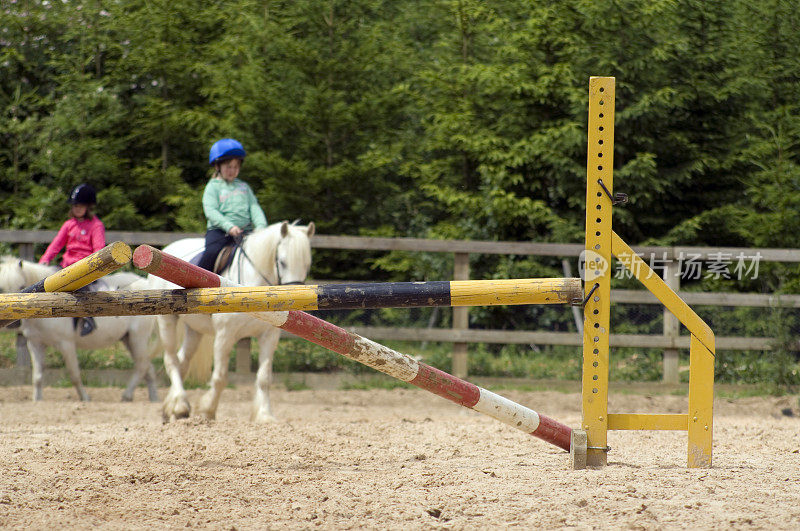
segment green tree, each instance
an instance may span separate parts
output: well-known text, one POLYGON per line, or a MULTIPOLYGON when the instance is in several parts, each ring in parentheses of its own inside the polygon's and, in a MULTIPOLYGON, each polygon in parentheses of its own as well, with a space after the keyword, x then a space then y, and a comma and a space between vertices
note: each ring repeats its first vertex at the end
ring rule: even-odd
MULTIPOLYGON (((205 89, 209 99, 207 111, 215 123, 214 136, 233 136, 242 140, 249 154, 241 175, 252 184, 269 220, 294 219, 314 220, 321 232, 353 234, 367 228, 380 227, 386 218, 386 211, 378 205, 392 205, 399 184, 375 146, 390 142, 394 131, 403 123, 402 105, 392 90, 406 74, 405 48, 396 46, 398 30, 390 23, 402 5, 384 0, 363 0, 346 2, 240 2, 241 9, 225 20, 223 35, 211 48, 209 64, 203 73, 211 80, 205 89)), ((334 275, 343 268, 341 255, 316 263, 328 265, 319 274, 334 275)), ((344 269, 362 267, 353 260, 344 269)))
POLYGON ((105 200, 112 202, 115 221, 121 228, 201 230, 203 226, 200 197, 207 170, 204 158, 207 152, 206 141, 213 126, 204 110, 207 100, 203 93, 206 82, 201 75, 207 55, 207 48, 221 33, 220 21, 224 15, 216 6, 194 0, 125 0, 109 6, 109 48, 105 60, 107 82, 126 109, 127 128, 122 136, 129 162, 127 179, 108 186, 105 200))
POLYGON ((49 62, 59 29, 57 18, 50 9, 38 2, 28 1, 2 5, 3 24, 0 33, 0 64, 4 70, 0 80, 0 226, 26 228, 47 215, 47 201, 41 202, 42 194, 32 194, 35 184, 35 177, 31 167, 37 156, 37 138, 42 127, 42 117, 48 113, 48 96, 53 86, 52 78, 53 72, 49 62))
MULTIPOLYGON (((586 43, 591 43, 586 65, 617 77, 617 115, 615 135, 615 188, 629 194, 630 202, 624 209, 617 209, 618 230, 629 242, 658 241, 681 223, 711 208, 737 201, 736 185, 745 171, 740 158, 747 105, 752 87, 740 73, 741 55, 731 6, 690 0, 639 3, 631 1, 581 2, 586 43)), ((736 236, 724 231, 705 234, 708 242, 719 242, 736 236)), ((706 243, 701 238, 689 243, 706 243)))

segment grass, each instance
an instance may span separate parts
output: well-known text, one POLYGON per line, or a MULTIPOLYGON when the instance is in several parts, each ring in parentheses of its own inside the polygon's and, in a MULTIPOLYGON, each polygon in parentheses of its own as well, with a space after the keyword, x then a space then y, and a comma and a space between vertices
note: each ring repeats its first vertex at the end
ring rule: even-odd
MULTIPOLYGON (((133 362, 128 352, 120 342, 110 347, 96 350, 87 350, 77 349, 79 367, 89 369, 114 369, 129 370, 133 368, 133 362)), ((0 368, 10 368, 16 365, 16 330, 5 330, 0 333, 0 368)), ((49 368, 64 368, 64 363, 62 357, 53 347, 47 347, 45 358, 45 366, 49 368)))
MULTIPOLYGON (((500 345, 472 344, 469 350, 470 380, 479 381, 483 378, 516 378, 526 381, 495 383, 492 388, 528 391, 553 390, 554 382, 579 382, 582 368, 581 350, 575 347, 551 346, 532 348, 527 345, 500 345)), ((715 376, 719 396, 755 396, 792 394, 800 388, 800 360, 794 352, 777 348, 772 351, 725 351, 717 353, 715 376), (730 390, 726 389, 727 385, 735 386, 730 390)), ((274 357, 273 368, 276 373, 303 372, 331 373, 340 372, 354 375, 378 375, 374 370, 304 340, 287 339, 280 342, 274 357)), ((662 351, 655 349, 616 348, 612 350, 610 377, 612 385, 637 382, 654 384, 652 392, 682 394, 687 391, 660 387, 662 351)), ((418 342, 386 341, 386 346, 447 372, 451 372, 452 345, 448 343, 430 343, 423 350, 418 342)), ((96 351, 79 351, 79 362, 82 369, 132 369, 132 359, 120 343, 114 346, 96 351)), ((0 368, 14 368, 16 361, 16 330, 0 331, 0 368)), ((408 387, 403 383, 388 379, 369 379, 346 385, 351 389, 408 387)), ((48 368, 63 368, 61 356, 52 349, 48 349, 46 364, 48 368)), ((296 390, 308 388, 304 382, 290 381, 285 382, 287 389, 296 390)), ((206 382, 186 382, 186 388, 206 388, 206 382)), ((681 352, 680 367, 688 367, 688 352, 681 352)), ((613 392, 641 392, 641 387, 637 390, 626 389, 626 385, 619 385, 613 392)), ((154 359, 157 371, 163 368, 162 359, 154 359)), ((688 383, 688 371, 681 371, 683 384, 688 383)), ((257 350, 251 353, 254 367, 257 362, 257 350)))
POLYGON ((368 390, 373 389, 392 390, 400 388, 407 389, 414 389, 415 386, 399 380, 393 379, 371 378, 367 380, 355 382, 352 381, 343 383, 339 388, 341 390, 368 390))
POLYGON ((306 381, 294 381, 287 376, 283 378, 283 384, 287 391, 300 391, 313 389, 304 382, 306 381))
POLYGON ((209 389, 208 382, 200 382, 190 378, 184 379, 183 385, 184 389, 188 390, 193 389, 201 389, 205 390, 209 389))
POLYGON ((15 366, 16 358, 16 332, 12 330, 0 331, 0 368, 10 368, 15 366))
MULTIPOLYGON (((67 377, 65 376, 60 378, 55 382, 53 383, 52 387, 59 388, 71 388, 72 386, 71 380, 67 377)), ((85 382, 84 385, 86 385, 85 382)))
POLYGON ((718 386, 715 390, 716 397, 734 399, 751 397, 772 396, 784 396, 797 391, 795 389, 791 389, 773 384, 764 383, 764 384, 734 386, 718 386))

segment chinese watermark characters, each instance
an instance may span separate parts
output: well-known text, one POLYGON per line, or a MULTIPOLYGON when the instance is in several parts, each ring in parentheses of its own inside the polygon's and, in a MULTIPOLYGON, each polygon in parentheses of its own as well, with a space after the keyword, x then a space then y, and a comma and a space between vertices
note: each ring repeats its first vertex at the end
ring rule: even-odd
MULTIPOLYGON (((749 279, 754 280, 758 278, 759 266, 762 256, 760 252, 753 254, 747 254, 742 251, 734 253, 720 251, 707 254, 680 252, 675 261, 677 266, 675 274, 686 280, 715 279, 734 279, 738 280, 749 279)), ((648 257, 643 253, 620 253, 615 270, 615 278, 622 279, 642 276, 642 266, 649 266, 646 270, 645 278, 649 278, 656 272, 666 272, 668 266, 672 261, 665 252, 660 254, 650 252, 648 257)))

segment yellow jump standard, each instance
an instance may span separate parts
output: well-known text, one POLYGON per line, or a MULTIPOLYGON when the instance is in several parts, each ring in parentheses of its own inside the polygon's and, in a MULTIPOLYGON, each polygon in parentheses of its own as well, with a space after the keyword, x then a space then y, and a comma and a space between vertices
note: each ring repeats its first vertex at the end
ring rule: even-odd
POLYGON ((606 466, 608 453, 607 430, 679 430, 688 432, 688 453, 687 463, 689 467, 710 467, 712 463, 714 356, 714 334, 705 322, 612 231, 612 208, 620 198, 613 194, 615 79, 611 77, 591 77, 589 87, 589 118, 587 162, 586 229, 584 258, 585 286, 582 393, 582 430, 573 430, 573 448, 585 445, 586 450, 573 450, 573 467, 606 466), (653 293, 690 331, 690 357, 689 410, 687 414, 621 414, 608 412, 611 256, 617 257, 647 289, 653 293))

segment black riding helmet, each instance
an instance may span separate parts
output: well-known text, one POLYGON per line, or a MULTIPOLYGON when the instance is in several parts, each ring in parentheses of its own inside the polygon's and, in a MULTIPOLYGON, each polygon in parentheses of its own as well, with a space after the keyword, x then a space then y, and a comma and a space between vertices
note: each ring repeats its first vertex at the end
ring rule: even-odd
POLYGON ((96 204, 96 193, 94 189, 90 184, 83 183, 74 187, 70 193, 69 198, 69 204, 73 205, 77 204, 94 205, 96 204))

